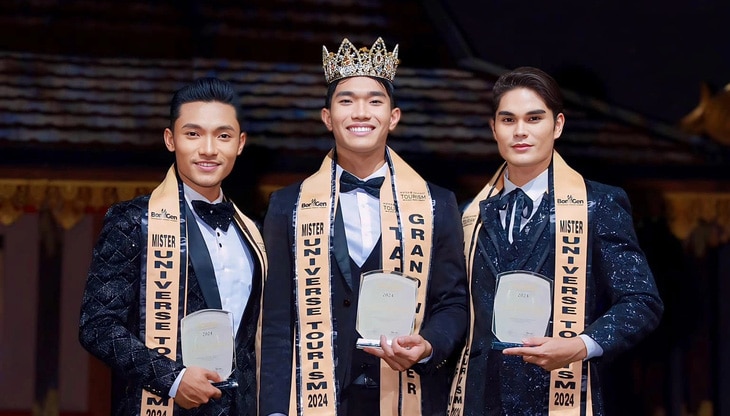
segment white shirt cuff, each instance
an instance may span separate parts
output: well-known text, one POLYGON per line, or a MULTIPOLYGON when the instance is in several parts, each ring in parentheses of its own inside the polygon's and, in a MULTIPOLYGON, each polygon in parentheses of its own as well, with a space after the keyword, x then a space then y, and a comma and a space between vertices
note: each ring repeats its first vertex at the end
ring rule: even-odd
POLYGON ((583 360, 588 360, 593 358, 603 356, 603 351, 602 347, 591 338, 588 335, 582 334, 579 335, 583 341, 586 347, 587 352, 587 356, 583 360))
POLYGON ((177 377, 170 389, 169 394, 170 397, 173 398, 175 397, 178 388, 184 373, 185 373, 186 369, 184 367, 177 377))

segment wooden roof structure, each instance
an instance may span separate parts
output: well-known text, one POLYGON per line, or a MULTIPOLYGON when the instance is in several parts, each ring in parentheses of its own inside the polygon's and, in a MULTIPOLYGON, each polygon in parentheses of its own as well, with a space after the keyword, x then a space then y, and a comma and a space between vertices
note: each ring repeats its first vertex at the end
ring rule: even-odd
MULTIPOLYGON (((326 88, 319 60, 323 44, 334 50, 345 35, 356 44, 368 45, 381 35, 389 46, 399 42, 401 62, 395 82, 397 103, 404 115, 388 143, 433 181, 452 188, 461 186, 458 178, 475 174, 481 180, 495 169, 500 159, 488 125, 491 108, 491 88, 500 67, 462 56, 448 58, 450 45, 435 34, 425 9, 416 1, 404 1, 395 6, 386 1, 314 0, 251 1, 244 6, 229 0, 149 3, 141 0, 96 2, 39 0, 25 6, 19 2, 3 3, 0 21, 11 31, 28 35, 0 41, 0 138, 2 169, 25 173, 75 171, 81 176, 111 175, 115 177, 163 171, 171 159, 162 146, 162 131, 166 125, 170 93, 195 77, 213 75, 232 81, 239 93, 249 139, 243 158, 242 175, 295 175, 311 172, 334 142, 319 119, 326 88)), ((695 137, 570 91, 565 91, 567 125, 555 147, 570 163, 593 177, 616 183, 635 176, 654 178, 727 178, 728 151, 701 137, 695 137)))

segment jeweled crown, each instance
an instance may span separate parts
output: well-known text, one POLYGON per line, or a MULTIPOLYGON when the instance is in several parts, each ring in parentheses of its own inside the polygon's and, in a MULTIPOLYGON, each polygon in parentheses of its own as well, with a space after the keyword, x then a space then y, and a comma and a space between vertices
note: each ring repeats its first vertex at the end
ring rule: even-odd
POLYGON ((399 62, 398 57, 398 45, 389 53, 386 48, 385 43, 380 36, 370 49, 363 47, 358 50, 347 38, 343 40, 336 54, 327 51, 327 47, 323 46, 323 65, 324 73, 327 84, 339 79, 356 76, 370 76, 382 78, 393 82, 399 62))

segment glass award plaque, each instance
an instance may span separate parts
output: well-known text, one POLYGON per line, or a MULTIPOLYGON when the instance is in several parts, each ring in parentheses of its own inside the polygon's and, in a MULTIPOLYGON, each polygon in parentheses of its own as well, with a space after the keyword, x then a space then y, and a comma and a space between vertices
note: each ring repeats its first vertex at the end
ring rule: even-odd
POLYGON ((235 379, 228 378, 232 373, 235 354, 233 323, 232 314, 228 311, 217 309, 203 309, 185 316, 181 321, 181 342, 183 365, 188 366, 199 366, 217 372, 223 381, 212 384, 219 388, 234 388, 238 385, 235 379))
POLYGON ((544 276, 533 272, 525 271, 511 271, 498 275, 494 302, 492 326, 492 330, 497 340, 492 343, 492 349, 500 350, 511 347, 522 346, 521 342, 525 337, 546 336, 552 311, 552 282, 544 276))
POLYGON ((357 348, 372 347, 380 347, 380 336, 384 334, 389 344, 392 339, 399 336, 411 334, 414 326, 417 301, 418 280, 398 272, 381 270, 374 270, 362 274, 361 278, 358 302, 356 328, 361 337, 356 342, 357 348))

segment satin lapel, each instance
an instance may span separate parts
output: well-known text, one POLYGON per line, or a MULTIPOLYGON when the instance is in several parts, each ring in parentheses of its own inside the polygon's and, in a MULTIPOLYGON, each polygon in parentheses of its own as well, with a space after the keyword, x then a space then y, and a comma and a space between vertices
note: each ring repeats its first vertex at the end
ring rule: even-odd
POLYGON ((542 200, 536 212, 525 227, 520 244, 520 252, 525 254, 521 257, 525 258, 525 262, 519 265, 521 269, 531 256, 540 255, 544 252, 537 249, 538 244, 546 231, 547 226, 549 223, 548 212, 549 214, 549 201, 547 195, 542 200))
POLYGON ((353 284, 352 275, 350 267, 350 257, 348 249, 343 218, 342 215, 340 206, 338 203, 335 219, 333 249, 335 258, 340 271, 351 292, 353 289, 353 284))
MULTIPOLYGON (((480 202, 480 211, 482 226, 489 238, 488 241, 491 245, 498 258, 501 256, 502 249, 509 245, 506 235, 501 224, 498 209, 499 195, 495 195, 485 200, 480 202)), ((489 263, 494 264, 489 258, 485 258, 485 261, 489 263)), ((484 250, 481 252, 486 256, 486 251, 484 250)))
POLYGON ((208 308, 221 309, 222 305, 218 289, 214 271, 207 247, 198 226, 194 216, 187 203, 185 205, 187 213, 188 223, 188 240, 189 248, 188 252, 194 271, 208 308))

